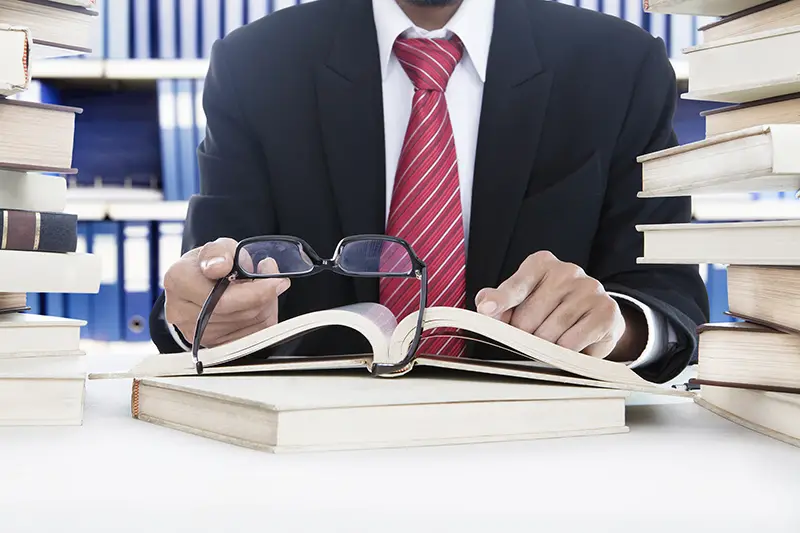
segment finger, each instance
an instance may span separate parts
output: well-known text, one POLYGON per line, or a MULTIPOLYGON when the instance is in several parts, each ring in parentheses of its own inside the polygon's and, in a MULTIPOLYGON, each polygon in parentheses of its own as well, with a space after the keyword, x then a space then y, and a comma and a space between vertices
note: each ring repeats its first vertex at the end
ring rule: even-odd
MULTIPOLYGON (((174 324, 183 324, 196 321, 202 308, 203 307, 192 302, 184 300, 179 300, 172 303, 170 307, 171 318, 167 316, 167 320, 174 324)), ((233 313, 222 313, 215 309, 209 320, 208 324, 220 324, 241 323, 255 320, 266 312, 263 308, 256 307, 233 313)))
POLYGON ((275 278, 273 279, 260 279, 231 283, 218 302, 215 311, 225 314, 229 314, 261 307, 273 303, 277 304, 277 298, 290 287, 289 279, 283 278, 275 278))
POLYGON ((263 274, 275 274, 280 273, 278 265, 275 259, 271 257, 267 257, 259 262, 258 267, 258 273, 263 274))
POLYGON ((213 342, 217 342, 221 339, 226 338, 238 331, 249 328, 259 324, 273 324, 277 322, 277 310, 269 310, 265 309, 257 316, 252 319, 235 323, 225 323, 209 324, 206 328, 203 335, 204 343, 209 341, 213 342))
MULTIPOLYGON (((569 330, 574 326, 586 315, 591 311, 591 300, 579 294, 572 294, 564 299, 532 333, 536 336, 550 342, 555 343, 569 330)), ((598 338, 592 338, 589 342, 594 342, 598 338)), ((581 336, 580 341, 584 340, 581 336)))
POLYGON ((590 346, 595 345, 603 339, 608 332, 609 326, 608 321, 603 317, 601 313, 594 311, 590 311, 574 324, 557 339, 555 343, 565 348, 578 352, 582 352, 590 346))
POLYGON ((512 317, 512 324, 519 328, 532 333, 536 332, 555 310, 559 306, 567 299, 574 296, 580 298, 592 298, 605 293, 602 284, 593 278, 587 277, 579 267, 566 263, 561 263, 557 268, 550 271, 545 279, 536 290, 514 313, 515 317, 512 317))
POLYGON ((223 336, 212 339, 206 343, 204 341, 204 346, 210 347, 228 343, 267 328, 273 324, 266 322, 251 325, 231 332, 223 336))
POLYGON ((476 295, 476 303, 478 312, 491 316, 496 316, 521 304, 545 277, 550 269, 560 263, 551 252, 537 252, 526 259, 515 273, 496 288, 485 288, 476 295))
POLYGON ((242 270, 247 273, 253 273, 254 271, 253 259, 249 251, 246 247, 242 247, 239 251, 237 259, 237 263, 242 270))
POLYGON ((177 262, 166 272, 164 280, 164 287, 168 306, 171 301, 178 301, 182 300, 191 302, 197 305, 202 305, 205 301, 213 288, 215 282, 210 280, 201 273, 195 259, 187 258, 183 258, 177 262))
POLYGON ((569 286, 562 283, 552 276, 547 276, 531 295, 527 299, 514 309, 511 318, 510 324, 529 333, 535 333, 559 306, 569 294, 569 286))
POLYGON ((233 259, 237 245, 237 241, 229 238, 220 238, 212 242, 205 244, 200 250, 198 256, 198 262, 202 274, 207 278, 211 280, 216 280, 228 275, 233 267, 233 259))

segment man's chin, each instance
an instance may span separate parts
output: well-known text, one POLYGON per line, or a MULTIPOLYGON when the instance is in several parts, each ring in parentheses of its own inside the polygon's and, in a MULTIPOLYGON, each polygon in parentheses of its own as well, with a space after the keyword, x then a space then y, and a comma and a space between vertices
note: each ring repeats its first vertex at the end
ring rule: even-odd
POLYGON ((416 6, 433 7, 442 7, 456 4, 461 0, 401 0, 407 4, 416 6))

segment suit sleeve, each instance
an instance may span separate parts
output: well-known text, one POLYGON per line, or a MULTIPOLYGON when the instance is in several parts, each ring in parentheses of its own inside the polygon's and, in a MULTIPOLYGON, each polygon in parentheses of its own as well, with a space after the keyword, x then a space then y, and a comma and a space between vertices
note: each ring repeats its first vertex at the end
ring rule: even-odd
MULTIPOLYGON (((228 237, 238 240, 252 236, 277 232, 274 210, 268 188, 269 180, 268 167, 257 130, 247 117, 245 77, 238 75, 246 65, 245 55, 239 51, 233 54, 226 48, 230 44, 225 40, 219 40, 213 46, 203 94, 203 106, 207 123, 205 137, 197 149, 197 154, 200 173, 200 193, 190 198, 183 238, 182 253, 221 237, 228 237)), ((170 332, 164 318, 164 296, 163 291, 155 303, 150 316, 151 337, 161 353, 172 353, 184 351, 170 332)))
POLYGON ((697 326, 708 320, 708 296, 697 265, 652 265, 636 264, 643 251, 643 235, 635 229, 638 224, 663 224, 687 222, 691 221, 691 199, 687 197, 642 199, 637 197, 642 185, 641 165, 636 162, 636 156, 678 145, 672 124, 677 98, 676 79, 661 39, 653 38, 635 79, 624 123, 617 141, 611 165, 602 219, 593 247, 590 263, 593 275, 604 284, 607 290, 628 296, 647 306, 666 320, 667 328, 674 333, 674 339, 657 358, 634 370, 647 380, 662 383, 676 377, 697 354, 697 326))

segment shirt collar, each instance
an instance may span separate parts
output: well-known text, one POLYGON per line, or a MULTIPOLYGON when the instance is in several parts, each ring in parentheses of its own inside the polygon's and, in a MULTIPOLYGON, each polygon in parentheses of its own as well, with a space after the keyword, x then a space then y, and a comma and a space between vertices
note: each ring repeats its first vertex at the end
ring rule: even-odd
POLYGON ((454 32, 464 44, 465 52, 474 66, 482 82, 485 82, 489 51, 493 27, 495 0, 464 0, 454 15, 442 29, 429 32, 414 25, 395 0, 372 0, 373 12, 378 40, 382 75, 385 80, 394 43, 399 36, 414 37, 449 38, 454 32))

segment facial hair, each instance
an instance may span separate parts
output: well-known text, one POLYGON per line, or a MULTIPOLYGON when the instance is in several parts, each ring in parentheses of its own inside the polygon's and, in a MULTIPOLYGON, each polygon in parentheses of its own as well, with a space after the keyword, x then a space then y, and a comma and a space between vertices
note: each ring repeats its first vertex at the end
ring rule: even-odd
POLYGON ((440 7, 457 4, 460 0, 401 0, 410 5, 423 7, 427 6, 432 7, 440 7))

